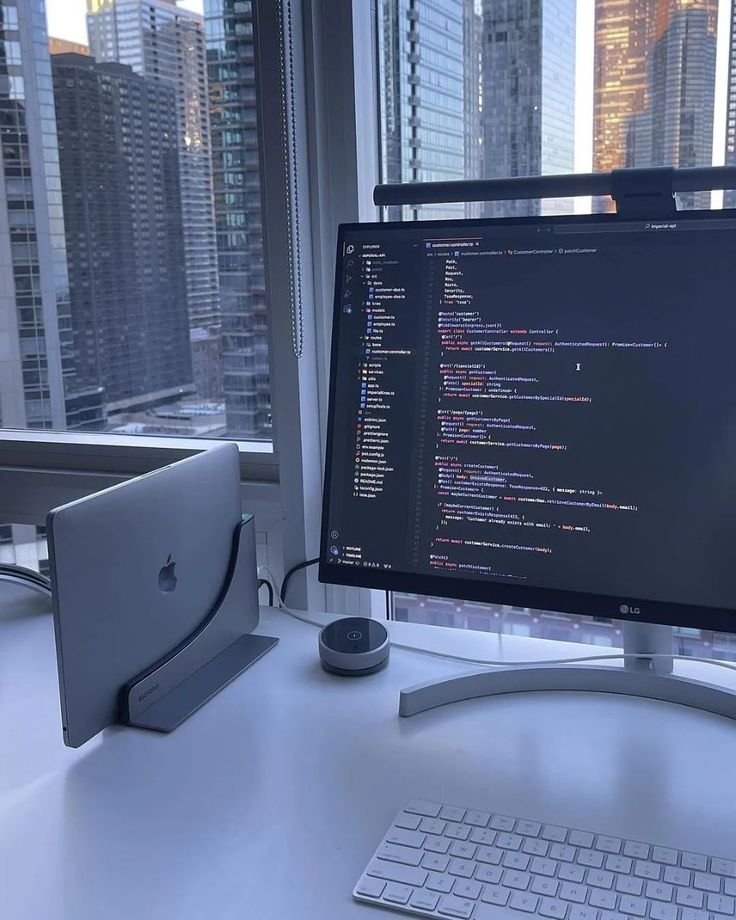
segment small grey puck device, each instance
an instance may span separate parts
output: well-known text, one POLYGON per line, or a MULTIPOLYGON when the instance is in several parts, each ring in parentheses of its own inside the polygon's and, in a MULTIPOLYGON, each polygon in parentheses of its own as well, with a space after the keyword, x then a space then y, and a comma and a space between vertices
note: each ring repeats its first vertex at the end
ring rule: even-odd
POLYGON ((337 620, 323 628, 319 635, 318 645, 322 666, 326 671, 345 676, 355 676, 371 674, 385 666, 389 658, 390 642, 387 630, 380 622, 369 618, 357 617, 345 617, 337 620))

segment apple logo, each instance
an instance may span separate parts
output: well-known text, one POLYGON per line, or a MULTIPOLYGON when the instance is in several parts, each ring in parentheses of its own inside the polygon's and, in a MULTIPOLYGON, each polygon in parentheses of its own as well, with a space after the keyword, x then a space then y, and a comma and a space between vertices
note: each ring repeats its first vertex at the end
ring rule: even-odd
POLYGON ((165 564, 160 570, 158 578, 159 588, 162 593, 170 593, 175 589, 177 582, 177 578, 175 574, 175 569, 176 563, 172 559, 170 553, 165 564))

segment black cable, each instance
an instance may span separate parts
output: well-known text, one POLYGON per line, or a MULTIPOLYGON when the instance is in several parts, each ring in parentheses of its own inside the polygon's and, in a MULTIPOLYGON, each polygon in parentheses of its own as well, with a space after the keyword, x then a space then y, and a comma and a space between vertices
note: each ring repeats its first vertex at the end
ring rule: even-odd
POLYGON ((286 572, 283 579, 280 594, 281 603, 285 605, 286 589, 289 581, 293 574, 318 562, 319 557, 299 563, 286 572))
POLYGON ((34 570, 13 564, 0 563, 0 580, 8 580, 17 584, 23 584, 33 589, 51 595, 51 586, 50 579, 34 570))
POLYGON ((258 589, 265 586, 268 591, 268 605, 272 607, 274 606, 274 594, 273 587, 270 581, 266 579, 260 578, 258 581, 258 589))

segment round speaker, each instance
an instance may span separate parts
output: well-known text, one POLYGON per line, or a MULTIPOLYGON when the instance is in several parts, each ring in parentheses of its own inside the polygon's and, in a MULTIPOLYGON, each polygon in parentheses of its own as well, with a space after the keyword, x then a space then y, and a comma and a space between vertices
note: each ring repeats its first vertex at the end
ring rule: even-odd
POLYGON ((389 658, 390 642, 387 630, 380 622, 369 618, 357 617, 345 617, 337 620, 322 629, 319 635, 318 646, 322 667, 331 673, 347 676, 360 676, 374 673, 385 666, 389 658))

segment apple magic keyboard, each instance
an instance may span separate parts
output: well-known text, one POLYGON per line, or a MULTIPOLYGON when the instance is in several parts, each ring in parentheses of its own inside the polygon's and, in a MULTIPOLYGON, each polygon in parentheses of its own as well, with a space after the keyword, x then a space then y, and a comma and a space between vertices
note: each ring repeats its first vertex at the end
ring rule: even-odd
POLYGON ((554 920, 721 920, 734 916, 736 897, 736 861, 591 832, 432 802, 413 800, 397 815, 352 893, 360 901, 423 917, 468 920, 524 920, 525 915, 554 920))

